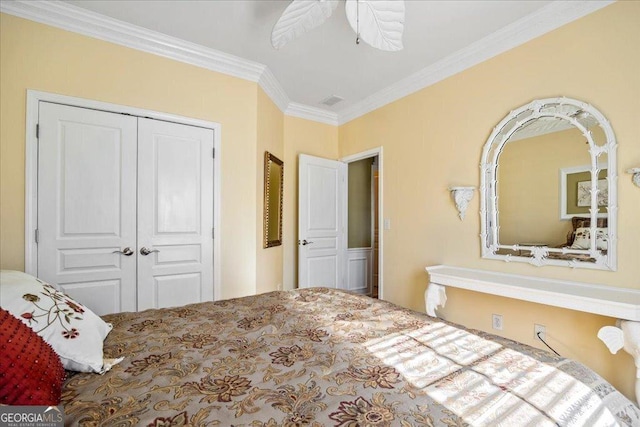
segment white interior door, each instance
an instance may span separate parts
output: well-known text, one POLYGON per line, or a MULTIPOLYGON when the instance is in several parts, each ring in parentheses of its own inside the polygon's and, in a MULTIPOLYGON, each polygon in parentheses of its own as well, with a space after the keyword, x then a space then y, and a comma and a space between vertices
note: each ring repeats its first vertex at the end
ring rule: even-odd
POLYGON ((299 273, 298 284, 299 288, 316 287, 344 288, 346 284, 344 275, 346 258, 346 182, 347 165, 341 162, 302 154, 299 158, 299 204, 298 245, 299 273))
POLYGON ((138 140, 138 310, 181 305, 213 299, 213 130, 167 122, 140 118, 138 140))
POLYGON ((58 284, 62 289, 98 314, 136 310, 136 157, 137 121, 135 117, 43 102, 39 103, 38 228, 38 276, 44 280, 58 284))

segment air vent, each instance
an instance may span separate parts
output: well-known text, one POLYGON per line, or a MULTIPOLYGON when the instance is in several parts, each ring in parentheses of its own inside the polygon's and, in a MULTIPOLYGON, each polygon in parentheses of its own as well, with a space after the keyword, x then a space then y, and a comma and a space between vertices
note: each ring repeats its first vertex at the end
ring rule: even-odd
POLYGON ((328 97, 319 102, 322 104, 329 106, 332 106, 344 100, 345 99, 336 95, 332 95, 328 97))

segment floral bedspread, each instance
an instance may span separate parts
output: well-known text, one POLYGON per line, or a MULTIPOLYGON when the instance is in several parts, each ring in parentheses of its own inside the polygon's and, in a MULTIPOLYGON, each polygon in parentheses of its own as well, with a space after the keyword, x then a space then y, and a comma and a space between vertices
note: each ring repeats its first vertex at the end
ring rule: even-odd
POLYGON ((163 426, 201 425, 240 426, 454 426, 477 425, 503 426, 588 425, 640 425, 640 412, 637 407, 591 370, 582 365, 538 349, 478 331, 473 331, 375 299, 329 289, 318 288, 270 293, 225 301, 195 304, 182 307, 104 316, 115 327, 105 341, 105 356, 126 358, 105 375, 77 373, 68 377, 62 393, 67 425, 140 425, 163 426))

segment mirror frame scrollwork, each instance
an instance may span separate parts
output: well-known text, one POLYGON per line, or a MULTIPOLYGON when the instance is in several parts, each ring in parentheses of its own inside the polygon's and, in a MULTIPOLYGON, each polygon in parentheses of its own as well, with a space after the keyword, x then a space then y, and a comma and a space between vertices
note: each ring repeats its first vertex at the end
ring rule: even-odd
POLYGON ((264 191, 263 240, 263 248, 268 248, 281 245, 282 241, 283 194, 283 188, 284 168, 283 161, 267 151, 265 151, 264 170, 264 191), (274 165, 279 166, 279 172, 277 177, 274 173, 274 165), (270 237, 274 228, 277 236, 275 239, 270 237), (273 191, 274 183, 277 184, 277 195, 273 191), (271 212, 275 201, 277 212, 271 212), (278 178, 278 182, 274 180, 278 178))
POLYGON ((612 127, 604 115, 591 105, 574 99, 561 97, 535 100, 509 113, 493 130, 482 150, 480 194, 481 198, 481 245, 483 258, 530 263, 537 266, 550 265, 609 270, 616 270, 617 228, 617 176, 616 153, 617 145, 612 127), (514 133, 542 117, 566 120, 583 134, 589 146, 591 181, 591 195, 590 216, 591 240, 589 249, 573 249, 569 247, 551 248, 546 246, 502 245, 499 240, 498 182, 497 178, 499 157, 505 145, 514 133), (607 154, 608 203, 607 207, 608 227, 608 248, 605 254, 596 248, 596 232, 598 212, 597 195, 598 172, 603 165, 597 160, 601 154, 607 154), (606 141, 600 145, 595 142, 592 134, 586 126, 577 119, 580 112, 591 116, 603 130, 606 141), (556 259, 548 256, 553 252, 564 255, 577 255, 572 259, 556 259), (499 254, 500 249, 517 253, 524 250, 531 256, 520 256, 509 253, 499 254), (578 255, 590 257, 590 261, 580 260, 578 255))

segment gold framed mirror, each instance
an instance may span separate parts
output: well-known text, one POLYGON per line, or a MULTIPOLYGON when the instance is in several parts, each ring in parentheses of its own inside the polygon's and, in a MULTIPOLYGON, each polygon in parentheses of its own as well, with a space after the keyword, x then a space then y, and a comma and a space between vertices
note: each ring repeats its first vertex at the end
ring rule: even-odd
POLYGON ((265 151, 264 174, 264 231, 263 247, 266 248, 282 245, 282 221, 283 199, 283 188, 284 166, 282 161, 267 151, 265 151))

